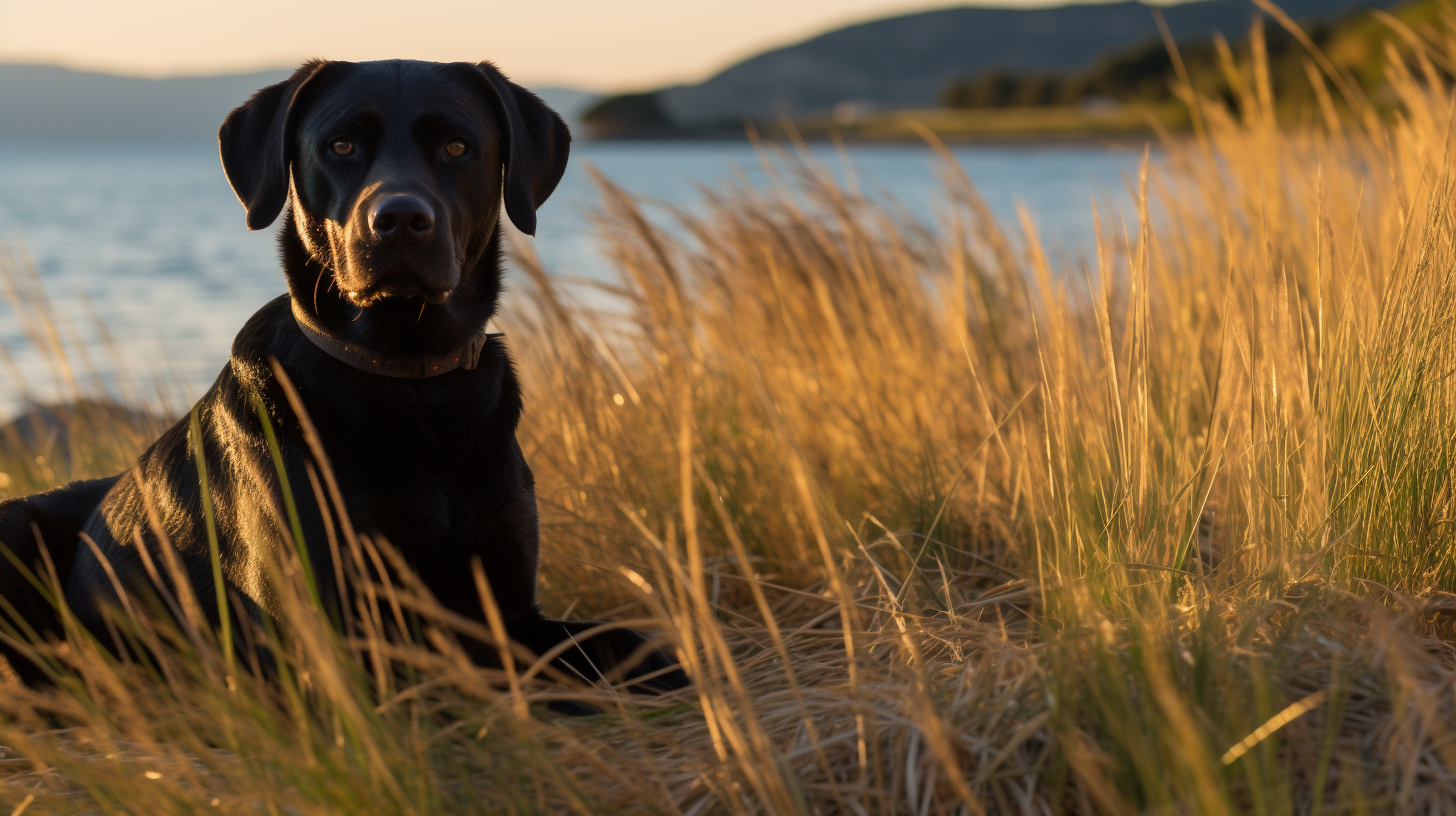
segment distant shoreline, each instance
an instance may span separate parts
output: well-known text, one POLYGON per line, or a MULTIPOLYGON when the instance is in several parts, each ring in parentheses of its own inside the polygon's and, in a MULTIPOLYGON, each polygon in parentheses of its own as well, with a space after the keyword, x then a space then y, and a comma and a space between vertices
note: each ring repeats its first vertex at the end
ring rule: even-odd
POLYGON ((747 121, 692 128, 661 124, 612 128, 587 126, 588 133, 597 140, 657 140, 746 139, 748 129, 755 129, 765 139, 857 143, 923 143, 927 131, 947 144, 1014 144, 1139 146, 1159 140, 1163 134, 1185 133, 1191 125, 1189 113, 1183 105, 1130 103, 1105 106, 1073 105, 1007 107, 991 109, 911 108, 824 114, 782 121, 747 121))
MULTIPOLYGON (((949 147, 1015 147, 1038 148, 1093 147, 1115 150, 1135 150, 1147 145, 1159 145, 1164 138, 1150 130, 1138 133, 1115 134, 1092 132, 1077 133, 983 134, 934 134, 949 147)), ((800 133, 793 137, 784 132, 760 133, 758 139, 777 144, 789 142, 796 138, 808 144, 817 145, 842 143, 849 147, 926 145, 925 139, 915 132, 869 135, 851 132, 833 132, 800 133)), ((713 131, 715 132, 663 135, 637 134, 614 137, 582 138, 576 144, 585 144, 712 143, 743 144, 754 140, 745 132, 713 131)), ((1173 133, 1175 141, 1184 138, 1187 134, 1173 133)))
MULTIPOLYGON (((1153 133, 1118 135, 1088 133, 1084 134, 1046 134, 1019 136, 988 135, 982 136, 939 136, 949 147, 1040 148, 1091 147, 1113 150, 1137 150, 1148 144, 1157 145, 1161 139, 1153 133)), ((215 139, 180 138, 150 139, 0 139, 0 151, 12 149, 64 149, 93 147, 147 149, 173 149, 178 148, 216 150, 215 139)), ((742 145, 752 141, 746 133, 735 134, 727 131, 702 134, 682 134, 667 136, 646 135, 606 138, 578 138, 574 144, 578 147, 597 145, 682 144, 708 144, 715 143, 742 145)), ((850 147, 899 147, 925 145, 925 141, 915 133, 898 136, 865 136, 854 134, 812 134, 799 137, 810 145, 830 145, 841 142, 850 147)), ((759 137, 766 142, 783 145, 791 140, 783 134, 776 133, 759 137)))
MULTIPOLYGON (((948 146, 1055 148, 1060 147, 1100 147, 1119 150, 1137 149, 1146 144, 1158 144, 1162 138, 1152 132, 1144 134, 1120 136, 1093 133, 1083 134, 1043 134, 1023 136, 1005 136, 999 135, 938 137, 948 146)), ((746 135, 715 134, 702 135, 640 136, 580 139, 578 145, 608 144, 684 143, 703 144, 713 142, 739 144, 753 141, 746 135)), ((925 140, 917 135, 873 137, 845 134, 839 135, 801 135, 800 140, 812 145, 834 144, 839 141, 850 147, 926 145, 925 140)), ((760 137, 762 141, 779 144, 790 140, 781 133, 760 137)), ((1174 134, 1174 139, 1179 138, 1182 134, 1174 134)))

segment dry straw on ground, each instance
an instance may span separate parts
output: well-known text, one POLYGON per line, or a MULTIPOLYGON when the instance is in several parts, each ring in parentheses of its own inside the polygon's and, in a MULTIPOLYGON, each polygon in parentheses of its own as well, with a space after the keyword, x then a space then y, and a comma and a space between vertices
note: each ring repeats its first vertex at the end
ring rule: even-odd
MULTIPOLYGON (((1197 139, 1169 142, 1136 180, 1137 218, 1100 223, 1099 254, 1084 268, 1052 268, 1027 221, 1015 238, 1002 231, 953 162, 944 166, 950 204, 933 230, 840 184, 815 163, 767 150, 778 184, 712 192, 706 210, 662 231, 630 196, 602 180, 601 226, 622 277, 611 314, 576 305, 522 248, 523 283, 503 321, 528 387, 524 448, 537 473, 543 513, 544 593, 549 613, 653 619, 681 651, 696 687, 673 696, 644 699, 541 674, 520 654, 507 674, 471 669, 446 633, 459 629, 490 639, 491 629, 449 618, 413 583, 362 586, 350 638, 337 636, 282 552, 276 579, 286 609, 275 627, 237 632, 271 646, 283 670, 273 683, 226 659, 180 597, 184 625, 174 632, 140 610, 118 630, 157 647, 152 663, 117 663, 82 637, 51 647, 60 686, 0 694, 0 802, 23 813, 1060 813, 1436 813, 1456 810, 1456 627, 1456 485, 1456 225, 1450 30, 1404 33, 1411 71, 1393 75, 1402 113, 1385 118, 1310 61, 1323 101, 1318 128, 1280 130, 1258 60, 1230 67, 1244 91, 1235 110, 1197 98, 1197 139), (593 702, 606 713, 578 720, 549 714, 539 703, 563 695, 593 702), (413 623, 421 644, 387 643, 377 635, 391 615, 413 623)), ((108 467, 138 441, 92 432, 53 474, 15 469, 10 493, 108 467)), ((340 568, 364 576, 392 550, 339 524, 340 568)), ((320 461, 307 488, 328 495, 327 466, 320 461)))

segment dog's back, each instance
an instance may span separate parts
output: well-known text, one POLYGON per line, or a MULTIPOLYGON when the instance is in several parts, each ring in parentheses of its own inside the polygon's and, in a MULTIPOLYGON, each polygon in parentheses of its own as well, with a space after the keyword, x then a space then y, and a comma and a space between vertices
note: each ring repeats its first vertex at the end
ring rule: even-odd
POLYGON ((31 581, 32 577, 48 586, 50 579, 41 550, 42 542, 63 588, 75 559, 79 533, 100 502, 121 476, 75 482, 46 492, 0 502, 0 553, 5 559, 0 565, 0 628, 0 651, 19 675, 28 682, 43 679, 42 671, 19 653, 9 641, 13 636, 28 637, 27 626, 41 636, 60 634, 59 618, 54 607, 31 581))

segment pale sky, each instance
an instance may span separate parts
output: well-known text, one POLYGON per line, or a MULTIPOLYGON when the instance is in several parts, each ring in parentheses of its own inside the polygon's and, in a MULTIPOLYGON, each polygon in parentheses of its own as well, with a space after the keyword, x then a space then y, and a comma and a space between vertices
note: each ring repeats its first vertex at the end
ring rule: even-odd
MULTIPOLYGON (((0 0, 0 62, 35 62, 147 76, 226 73, 289 66, 311 57, 356 60, 402 57, 445 61, 491 59, 518 81, 615 91, 700 80, 749 55, 849 23, 932 8, 967 4, 927 0, 331 0, 0 0)), ((984 0, 975 4, 1028 7, 1066 4, 1070 0, 984 0)))

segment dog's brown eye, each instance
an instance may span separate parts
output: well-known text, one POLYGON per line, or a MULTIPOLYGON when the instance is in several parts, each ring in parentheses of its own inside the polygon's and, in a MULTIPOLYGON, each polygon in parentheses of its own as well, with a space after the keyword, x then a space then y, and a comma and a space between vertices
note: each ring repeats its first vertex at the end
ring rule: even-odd
POLYGON ((452 157, 459 157, 464 155, 467 149, 465 143, 458 141, 452 141, 445 146, 445 150, 448 155, 452 157))
POLYGON ((350 155, 354 149, 354 145, 352 141, 345 139, 340 139, 332 143, 332 149, 337 155, 344 156, 350 155))

